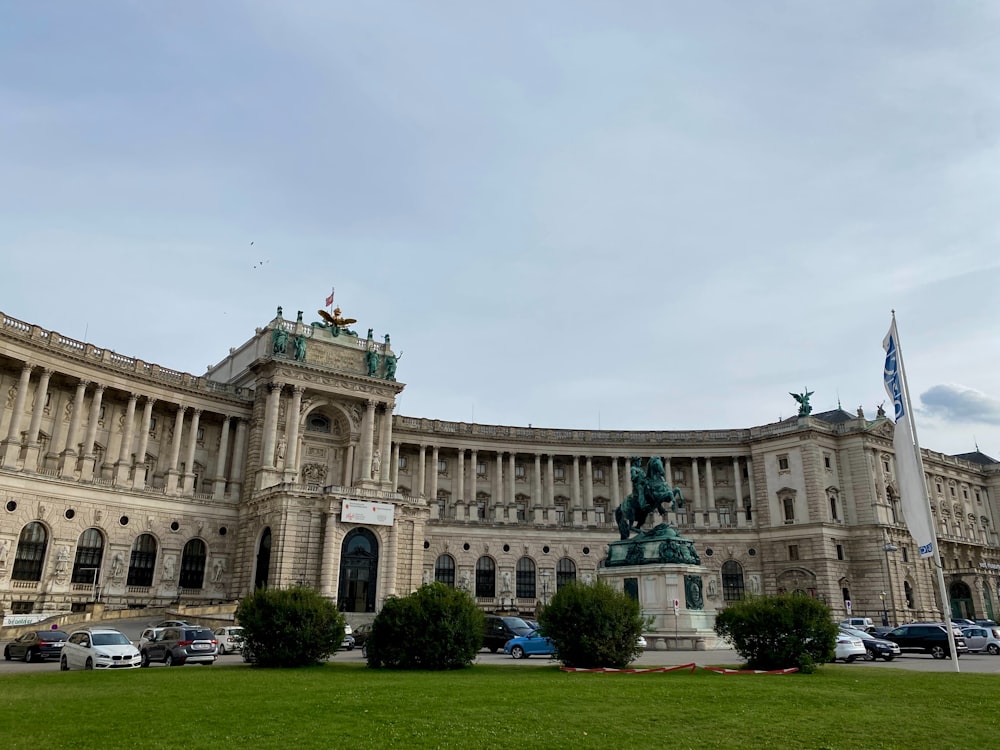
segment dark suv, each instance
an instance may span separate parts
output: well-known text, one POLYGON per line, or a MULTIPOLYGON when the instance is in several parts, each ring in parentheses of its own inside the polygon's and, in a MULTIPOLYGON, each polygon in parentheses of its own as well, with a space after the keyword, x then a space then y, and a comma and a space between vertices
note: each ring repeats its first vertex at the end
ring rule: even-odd
POLYGON ((177 627, 166 627, 154 633, 150 640, 143 644, 141 650, 142 667, 148 667, 153 661, 161 661, 168 666, 180 666, 187 663, 209 665, 213 664, 217 657, 218 643, 212 629, 196 626, 179 626, 177 627))
MULTIPOLYGON (((950 657, 948 635, 943 625, 939 623, 912 623, 897 628, 881 636, 898 644, 902 652, 929 653, 934 659, 942 659, 950 657)), ((954 632, 955 647, 958 655, 970 653, 964 637, 955 627, 954 632)))
POLYGON ((507 641, 515 637, 527 635, 533 630, 524 620, 518 617, 506 616, 489 615, 485 616, 484 628, 483 647, 488 648, 492 654, 503 649, 507 641))

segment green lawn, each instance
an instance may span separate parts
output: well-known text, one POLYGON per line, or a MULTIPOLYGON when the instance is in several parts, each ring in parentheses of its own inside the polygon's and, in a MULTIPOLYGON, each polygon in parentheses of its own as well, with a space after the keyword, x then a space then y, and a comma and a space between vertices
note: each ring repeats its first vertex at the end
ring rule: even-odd
POLYGON ((299 670, 265 670, 236 666, 157 668, 119 673, 85 672, 0 675, 0 736, 3 749, 55 750, 59 748, 168 748, 172 750, 266 748, 305 750, 309 748, 575 748, 598 747, 645 748, 843 748, 992 747, 1000 727, 996 699, 1000 682, 995 675, 938 673, 828 665, 812 676, 719 676, 705 671, 649 674, 569 674, 551 665, 483 666, 447 673, 370 672, 361 664, 334 664, 299 670))

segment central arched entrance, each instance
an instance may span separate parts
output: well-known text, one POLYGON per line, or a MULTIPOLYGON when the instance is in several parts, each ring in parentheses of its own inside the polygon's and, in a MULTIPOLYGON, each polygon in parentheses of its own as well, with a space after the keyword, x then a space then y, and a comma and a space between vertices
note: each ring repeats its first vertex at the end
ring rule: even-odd
POLYGON ((341 611, 350 612, 375 612, 378 557, 378 540, 372 532, 363 528, 357 528, 348 533, 342 545, 338 597, 338 606, 341 611))
POLYGON ((951 609, 953 617, 971 619, 975 619, 975 610, 970 587, 963 581, 958 580, 951 583, 950 588, 951 609))

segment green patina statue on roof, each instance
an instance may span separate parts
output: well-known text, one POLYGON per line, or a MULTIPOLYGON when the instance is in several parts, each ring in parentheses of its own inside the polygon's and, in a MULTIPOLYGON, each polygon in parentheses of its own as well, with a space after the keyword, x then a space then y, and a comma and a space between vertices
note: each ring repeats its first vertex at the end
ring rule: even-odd
POLYGON ((810 397, 814 392, 805 388, 801 394, 792 392, 789 393, 799 404, 798 416, 807 416, 811 413, 812 409, 809 401, 810 397))

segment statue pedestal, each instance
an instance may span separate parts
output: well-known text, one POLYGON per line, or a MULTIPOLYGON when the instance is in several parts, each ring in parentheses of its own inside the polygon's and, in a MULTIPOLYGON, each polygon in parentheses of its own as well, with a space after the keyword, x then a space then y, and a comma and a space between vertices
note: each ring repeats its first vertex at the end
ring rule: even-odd
POLYGON ((703 650, 722 649, 730 647, 714 633, 716 610, 704 608, 703 583, 710 574, 708 569, 699 565, 675 563, 649 563, 633 565, 621 565, 600 568, 597 572, 599 579, 616 589, 637 596, 644 617, 653 619, 644 632, 649 650, 703 650))

